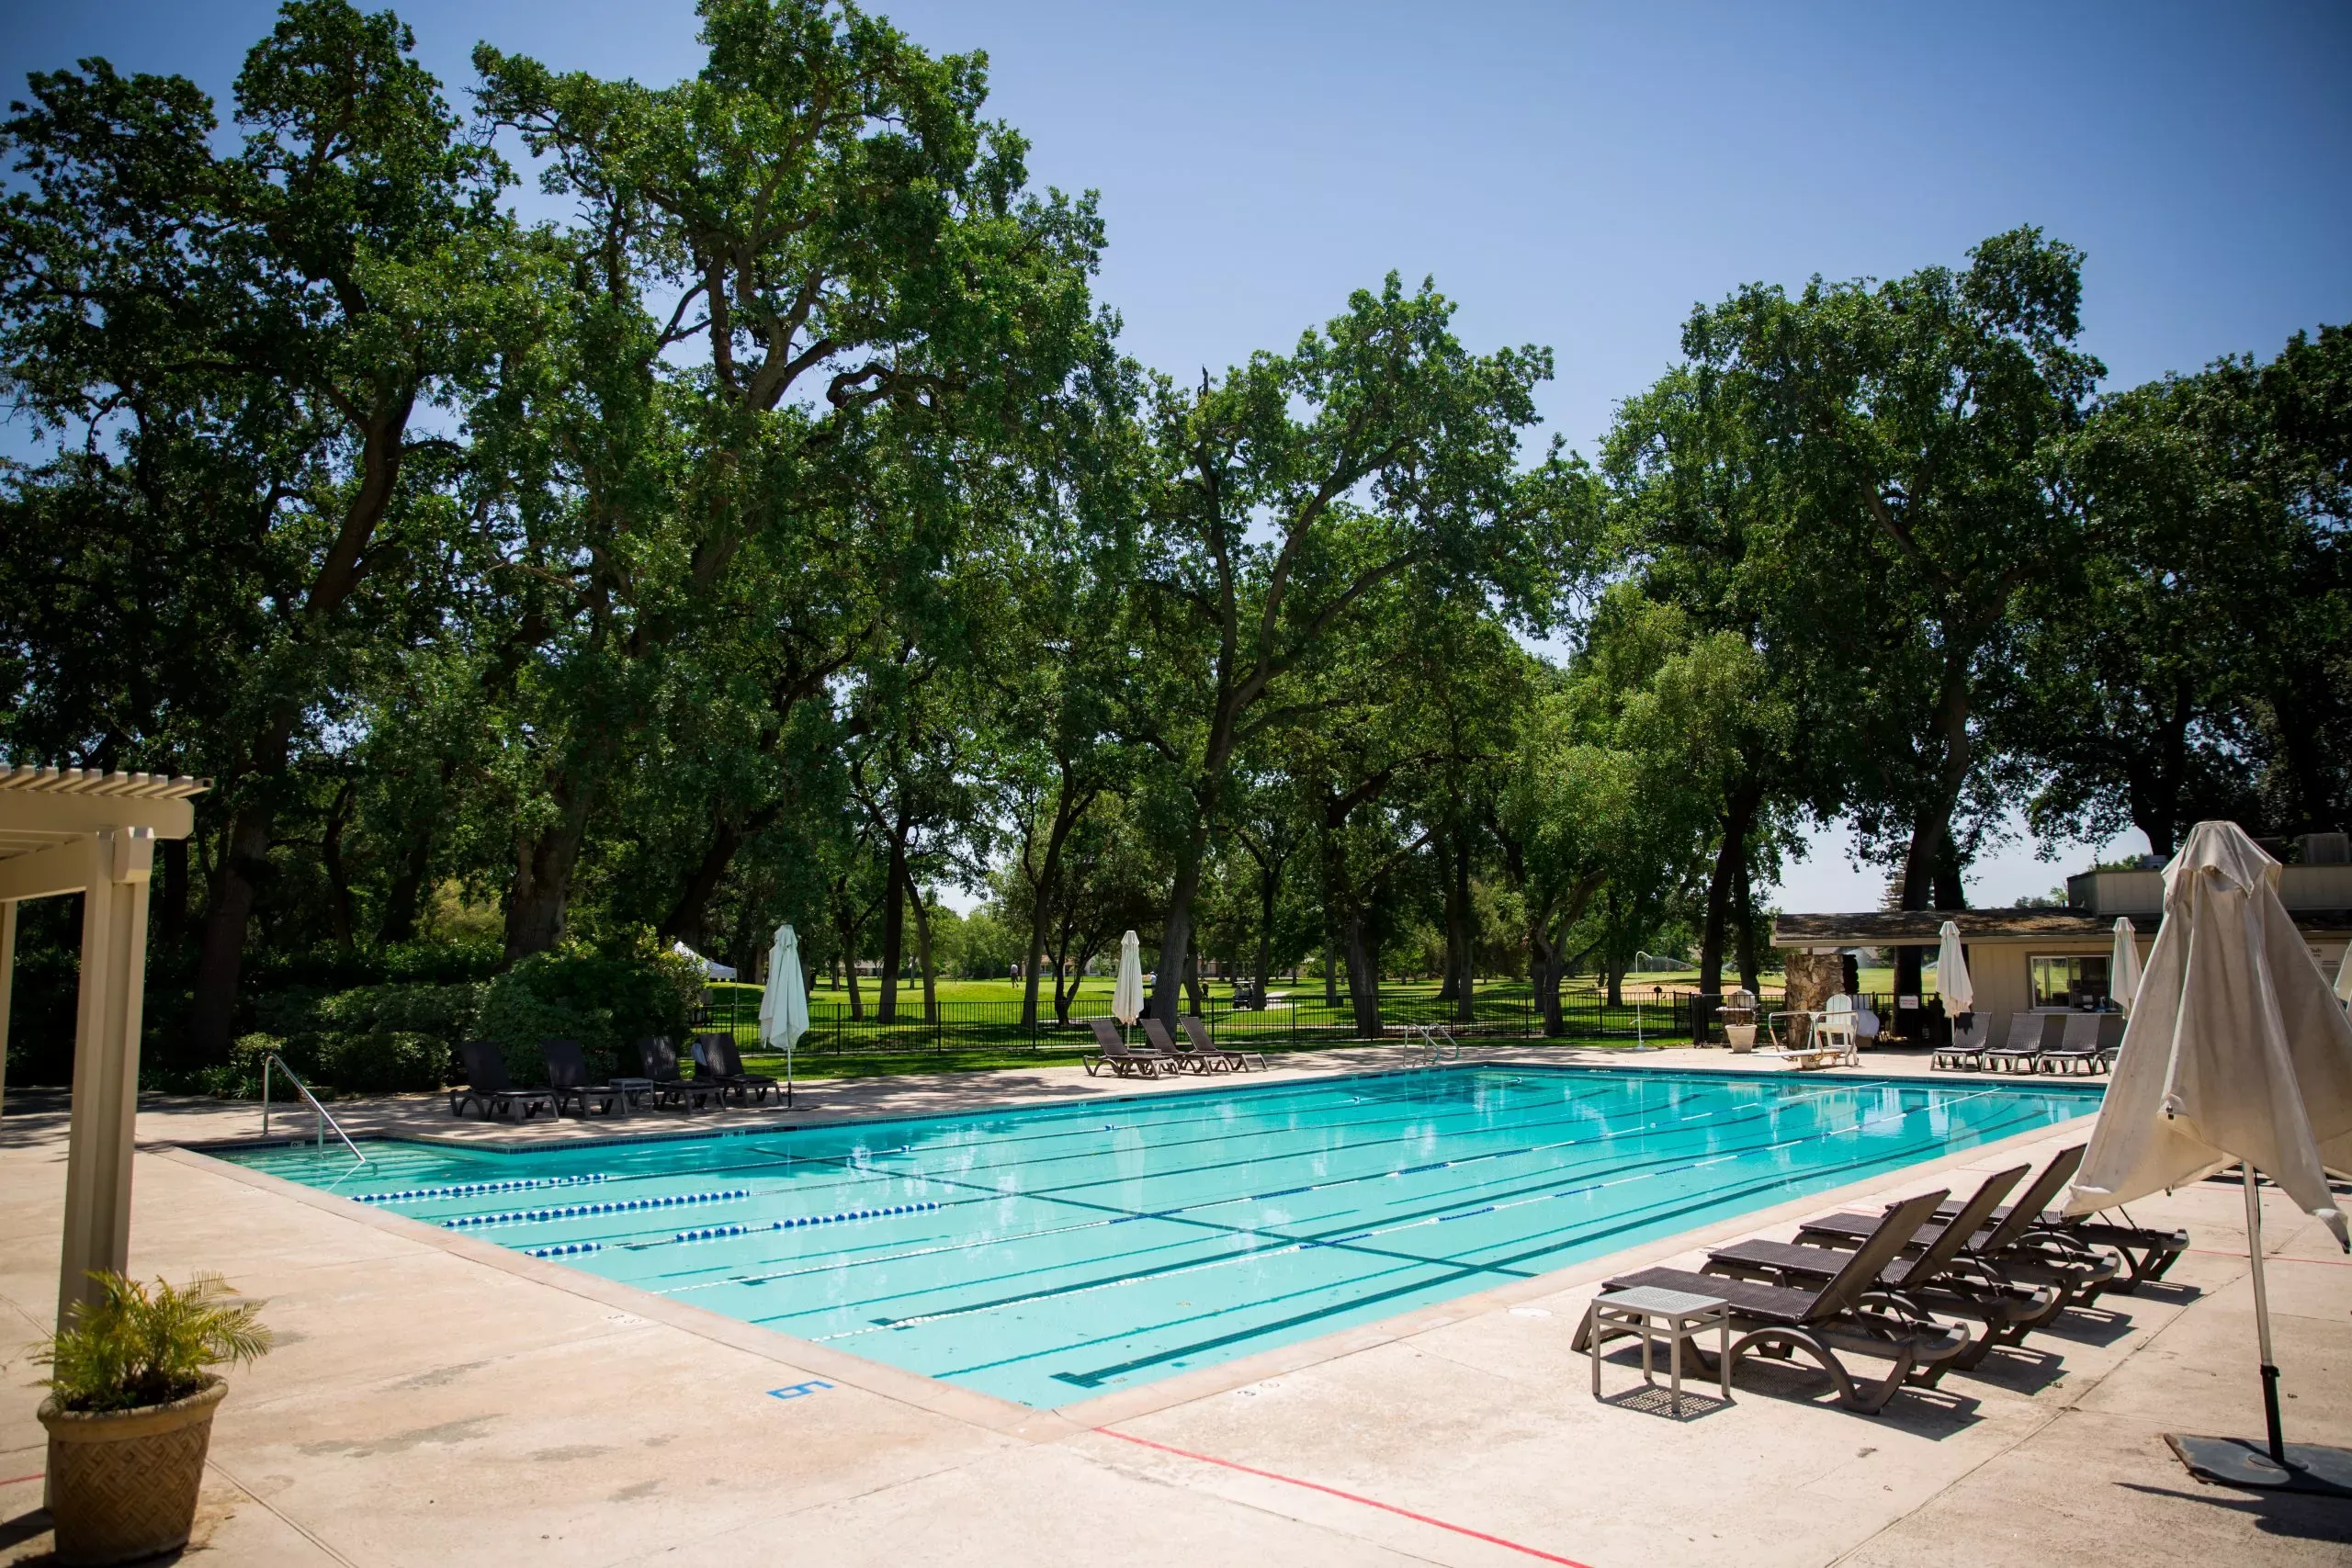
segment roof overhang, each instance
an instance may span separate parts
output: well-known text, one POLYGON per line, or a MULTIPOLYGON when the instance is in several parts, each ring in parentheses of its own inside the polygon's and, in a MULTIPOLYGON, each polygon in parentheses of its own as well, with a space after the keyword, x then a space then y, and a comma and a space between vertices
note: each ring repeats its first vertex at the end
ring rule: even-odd
MULTIPOLYGON (((1774 919, 1772 945, 1785 950, 1899 946, 1935 946, 1943 922, 1953 922, 1963 942, 2038 942, 2089 944, 2111 942, 2115 918, 2064 909, 2016 909, 1875 911, 1838 914, 1783 914, 1774 919)), ((2352 932, 2352 910, 2298 910, 2290 912, 2297 927, 2307 935, 2352 932)), ((2147 916, 2134 920, 2140 934, 2153 939, 2160 919, 2147 916)))
POLYGON ((187 839, 193 828, 192 796, 209 788, 209 782, 184 776, 0 765, 0 902, 79 892, 96 879, 142 880, 153 840, 187 839))

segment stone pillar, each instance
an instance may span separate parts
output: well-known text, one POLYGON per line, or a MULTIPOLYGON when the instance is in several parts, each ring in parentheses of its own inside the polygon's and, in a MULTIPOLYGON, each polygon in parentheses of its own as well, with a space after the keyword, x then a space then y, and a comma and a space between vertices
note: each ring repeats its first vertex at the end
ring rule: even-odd
POLYGON ((1840 990, 1843 971, 1839 954, 1835 952, 1816 953, 1792 950, 1785 954, 1784 976, 1785 998, 1781 1007, 1790 1011, 1816 1012, 1825 1009, 1827 998, 1840 990))
POLYGON ((149 892, 154 840, 152 829, 114 829, 86 840, 92 861, 85 891, 59 1306, 60 1328, 74 1303, 97 1299, 92 1271, 127 1271, 149 892))

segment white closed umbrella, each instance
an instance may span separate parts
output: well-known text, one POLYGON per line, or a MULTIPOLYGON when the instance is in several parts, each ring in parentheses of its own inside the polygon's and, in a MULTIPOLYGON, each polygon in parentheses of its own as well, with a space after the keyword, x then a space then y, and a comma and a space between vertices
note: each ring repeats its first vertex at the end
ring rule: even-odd
POLYGON ((2352 944, 2348 944, 2340 961, 2333 992, 2339 1001, 2352 1008, 2352 944))
POLYGON ((2236 1163, 2243 1170, 2254 1298, 2268 1431, 2269 1460, 2230 1439, 2171 1438, 2194 1471, 2243 1484, 2292 1485, 2298 1471, 2341 1462, 2352 1472, 2352 1454, 2298 1444, 2291 1457, 2281 1437, 2264 1273, 2257 1169, 2347 1245, 2346 1223, 2328 1187, 2327 1169, 2352 1170, 2352 1020, 2336 999, 2278 896, 2279 865, 2232 822, 2200 822, 2165 872, 2165 916, 2139 987, 2097 1126, 2064 1207, 2069 1214, 2087 1214, 2187 1183, 2236 1163))
POLYGON ((771 1050, 781 1050, 787 1058, 787 1105, 792 1104, 794 1048, 798 1037, 809 1029, 808 1005, 797 952, 797 932, 787 922, 778 927, 770 953, 768 980, 762 1000, 759 1017, 759 1037, 771 1050))
POLYGON ((1957 923, 1948 919, 1940 924, 1938 955, 1938 987, 1947 1019, 1955 1019, 1962 1014, 1973 1011, 1973 981, 1968 972, 1957 923))
POLYGON ((2128 918, 2119 917, 2114 925, 2114 943, 2110 964, 2109 998, 2128 1015, 2132 1010, 2142 982, 2142 966, 2137 949, 2135 928, 2128 918))
POLYGON ((1123 932, 1112 1014, 1125 1028, 1131 1028, 1143 1014, 1144 996, 1138 937, 1134 930, 1123 932))

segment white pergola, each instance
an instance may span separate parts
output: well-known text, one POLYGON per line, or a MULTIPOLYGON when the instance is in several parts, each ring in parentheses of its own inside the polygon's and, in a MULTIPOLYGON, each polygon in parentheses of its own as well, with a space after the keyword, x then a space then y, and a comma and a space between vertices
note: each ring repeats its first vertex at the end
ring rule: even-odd
POLYGON ((187 838, 194 822, 190 798, 209 786, 187 777, 0 765, 0 1043, 7 1037, 18 901, 79 892, 85 897, 59 1306, 61 1327, 72 1303, 96 1297, 88 1276, 93 1270, 127 1270, 150 885, 156 840, 187 838))

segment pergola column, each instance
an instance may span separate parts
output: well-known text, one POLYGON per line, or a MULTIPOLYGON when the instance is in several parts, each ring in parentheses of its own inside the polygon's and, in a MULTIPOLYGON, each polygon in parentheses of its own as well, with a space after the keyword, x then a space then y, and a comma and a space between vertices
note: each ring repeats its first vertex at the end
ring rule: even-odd
POLYGON ((85 887, 59 1308, 61 1328, 74 1303, 97 1299, 93 1271, 127 1271, 149 897, 154 836, 152 828, 108 829, 75 845, 91 857, 85 887))

